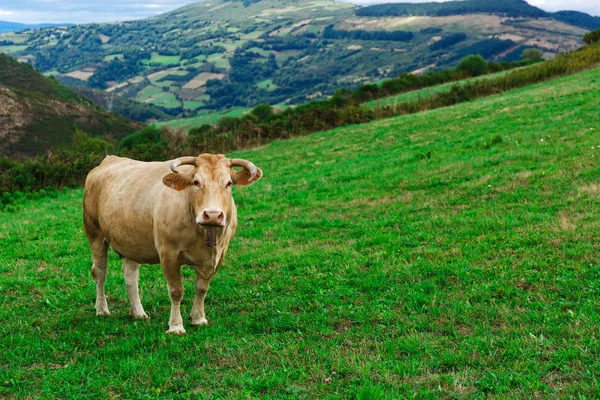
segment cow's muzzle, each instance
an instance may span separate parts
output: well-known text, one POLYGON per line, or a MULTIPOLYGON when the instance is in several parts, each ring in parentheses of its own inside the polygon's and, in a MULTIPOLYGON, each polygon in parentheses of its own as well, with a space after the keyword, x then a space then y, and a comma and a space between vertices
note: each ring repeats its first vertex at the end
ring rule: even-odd
POLYGON ((226 217, 223 211, 215 209, 205 209, 197 219, 197 222, 201 225, 205 227, 225 227, 225 221, 226 217))

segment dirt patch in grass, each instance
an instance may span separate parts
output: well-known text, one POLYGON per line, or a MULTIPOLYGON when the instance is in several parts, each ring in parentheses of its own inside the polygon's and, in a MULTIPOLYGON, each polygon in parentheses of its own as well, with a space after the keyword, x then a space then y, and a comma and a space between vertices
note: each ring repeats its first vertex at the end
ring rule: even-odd
POLYGON ((225 75, 217 73, 203 72, 187 83, 183 87, 183 89, 197 89, 203 86, 205 86, 207 81, 213 79, 217 79, 222 80, 225 75))
POLYGON ((93 76, 94 72, 78 70, 65 74, 65 76, 81 80, 86 81, 92 76, 93 76))

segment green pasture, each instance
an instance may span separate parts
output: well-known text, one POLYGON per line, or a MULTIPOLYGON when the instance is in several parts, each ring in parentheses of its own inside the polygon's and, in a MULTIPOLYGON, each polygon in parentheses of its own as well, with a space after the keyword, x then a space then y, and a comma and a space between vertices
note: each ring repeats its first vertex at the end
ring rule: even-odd
POLYGON ((164 91, 159 87, 151 85, 148 85, 138 93, 136 100, 140 102, 143 102, 153 96, 160 94, 160 93, 164 91))
MULTIPOLYGON (((220 119, 224 117, 240 117, 251 109, 241 108, 218 113, 207 111, 194 117, 178 119, 169 121, 158 122, 154 125, 161 126, 169 126, 177 128, 184 128, 189 129, 202 126, 206 124, 213 125, 220 119)), ((201 95, 199 99, 203 97, 201 95)))
POLYGON ((181 103, 174 94, 167 92, 163 92, 165 93, 159 96, 155 99, 151 101, 151 104, 168 108, 173 108, 180 107, 181 103))
POLYGON ((200 101, 185 101, 184 104, 184 108, 190 110, 196 110, 204 106, 205 104, 204 102, 200 101))
POLYGON ((275 90, 279 87, 273 83, 272 79, 267 79, 256 84, 257 87, 261 89, 265 89, 271 91, 275 90))
MULTIPOLYGON (((118 256, 111 252, 106 290, 112 317, 99 319, 94 313, 95 286, 90 275, 90 254, 81 223, 82 189, 64 191, 56 197, 23 201, 19 213, 0 212, 0 398, 25 398, 374 399, 433 398, 463 399, 597 398, 599 394, 600 263, 598 259, 600 187, 600 115, 598 111, 600 68, 447 108, 309 135, 230 155, 250 159, 264 170, 264 178, 252 187, 234 189, 240 223, 223 266, 214 279, 205 304, 210 325, 194 330, 186 320, 187 336, 165 336, 170 302, 159 266, 142 266, 140 281, 142 301, 151 320, 132 323, 118 256)), ((189 267, 185 274, 184 316, 191 310, 193 275, 189 267)))
POLYGON ((28 46, 26 45, 8 45, 6 46, 0 46, 0 53, 10 54, 25 50, 28 46))
POLYGON ((118 59, 122 59, 124 58, 124 54, 122 53, 118 53, 120 54, 113 54, 105 56, 103 60, 107 62, 114 61, 112 60, 118 59))
MULTIPOLYGON (((499 77, 516 70, 503 71, 466 79, 460 81, 450 82, 407 92, 364 103, 363 106, 370 108, 374 108, 378 106, 384 107, 405 102, 412 102, 427 98, 439 93, 447 92, 454 86, 486 79, 491 79, 499 77)), ((388 79, 384 79, 376 83, 380 85, 388 79)))
POLYGON ((151 59, 147 62, 151 64, 156 63, 157 63, 165 65, 177 64, 180 60, 180 56, 173 56, 159 55, 158 53, 154 52, 151 57, 151 59))

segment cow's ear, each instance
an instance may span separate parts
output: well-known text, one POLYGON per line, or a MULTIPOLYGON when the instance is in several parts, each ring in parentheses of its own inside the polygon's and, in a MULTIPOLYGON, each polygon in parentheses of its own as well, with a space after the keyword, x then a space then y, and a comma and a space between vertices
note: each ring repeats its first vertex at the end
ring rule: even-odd
POLYGON ((192 184, 192 178, 189 174, 170 173, 164 177, 163 180, 164 185, 178 191, 182 191, 192 184))
POLYGON ((235 185, 244 186, 249 186, 255 183, 260 180, 263 174, 262 170, 259 168, 257 168, 257 173, 254 178, 250 181, 250 172, 245 168, 232 174, 232 180, 235 185))

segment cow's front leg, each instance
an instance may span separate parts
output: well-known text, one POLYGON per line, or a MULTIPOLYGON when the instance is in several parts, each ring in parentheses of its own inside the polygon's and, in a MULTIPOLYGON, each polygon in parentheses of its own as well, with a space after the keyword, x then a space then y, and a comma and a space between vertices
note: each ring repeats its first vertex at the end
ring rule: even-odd
POLYGON ((180 310, 180 306, 184 291, 180 273, 181 266, 176 258, 166 257, 161 257, 161 264, 164 275, 167 281, 168 289, 171 302, 171 309, 169 323, 169 330, 165 333, 178 335, 185 334, 185 330, 183 326, 183 322, 180 310))
POLYGON ((205 316, 204 305, 204 300, 210 284, 210 279, 203 279, 199 273, 197 275, 195 285, 195 296, 192 310, 191 315, 192 321, 192 325, 196 326, 207 325, 208 322, 205 316))

